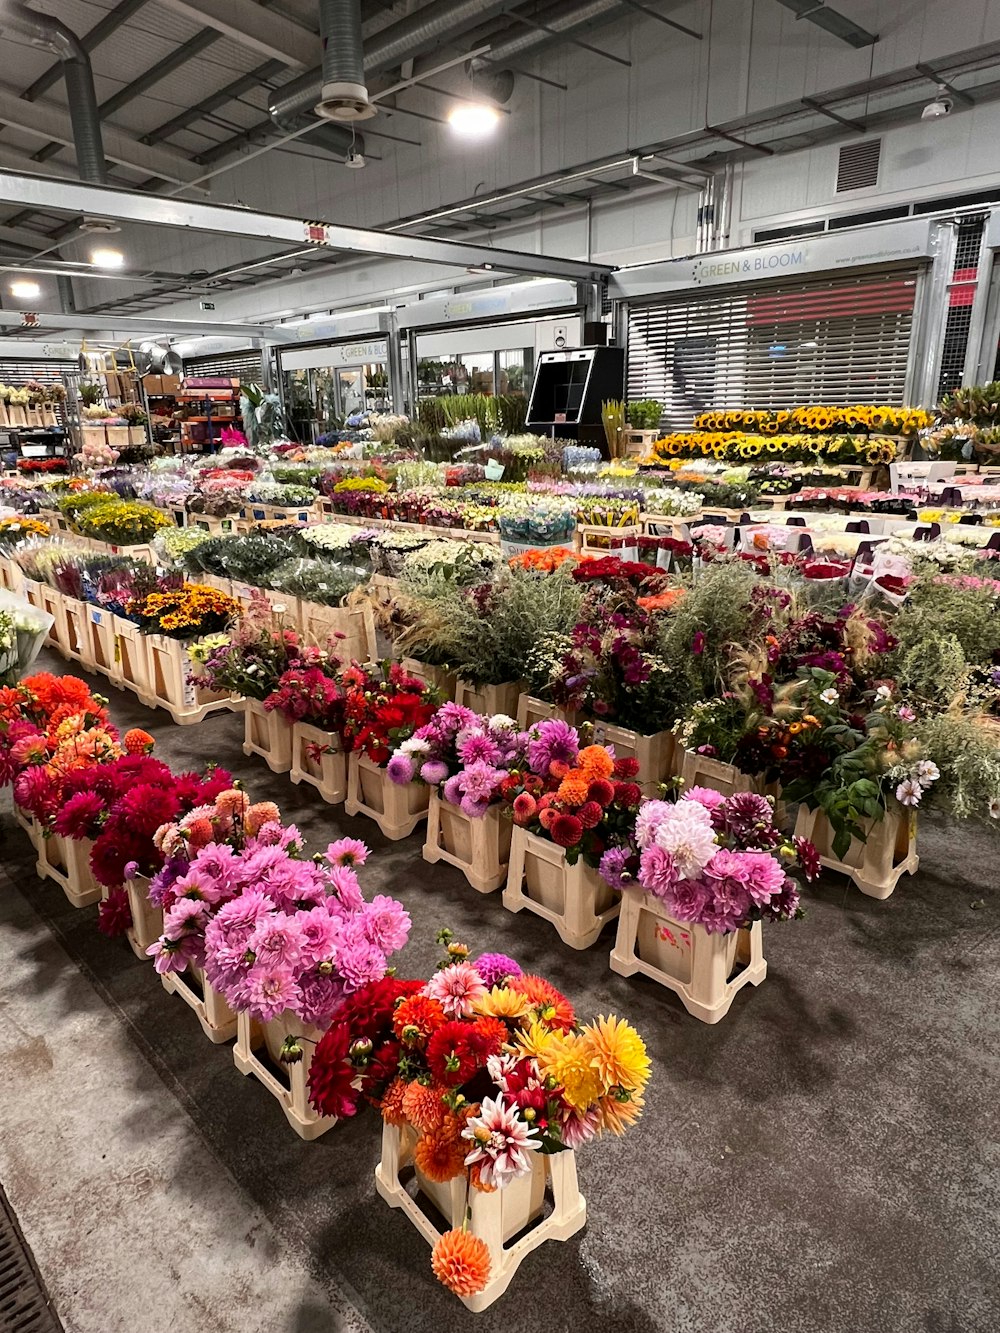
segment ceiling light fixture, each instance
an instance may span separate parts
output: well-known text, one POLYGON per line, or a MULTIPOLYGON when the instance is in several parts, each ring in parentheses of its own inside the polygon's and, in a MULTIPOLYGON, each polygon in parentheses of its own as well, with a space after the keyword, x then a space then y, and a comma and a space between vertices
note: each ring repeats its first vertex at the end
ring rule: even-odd
POLYGON ((950 114, 953 108, 953 102, 949 94, 950 90, 946 84, 939 84, 937 88, 937 96, 923 108, 920 119, 932 119, 944 117, 950 114))
POLYGON ((24 279, 13 281, 10 286, 10 291, 13 296, 20 300, 32 300, 36 298, 40 295, 41 291, 40 285, 36 282, 24 279))
POLYGON ((448 114, 448 122, 455 133, 468 138, 485 138, 495 131, 500 119, 500 113, 494 108, 485 103, 474 102, 456 104, 448 114))
POLYGON ((123 266, 125 257, 122 252, 111 248, 97 248, 91 252, 91 262, 96 266, 104 268, 119 268, 123 266))

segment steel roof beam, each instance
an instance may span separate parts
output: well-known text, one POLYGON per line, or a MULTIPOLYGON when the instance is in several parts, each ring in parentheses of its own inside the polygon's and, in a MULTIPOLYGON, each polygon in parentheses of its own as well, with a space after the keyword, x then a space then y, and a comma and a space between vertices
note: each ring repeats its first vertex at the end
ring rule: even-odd
MULTIPOLYGON (((120 0, 119 4, 107 12, 103 18, 80 39, 86 52, 91 52, 123 24, 145 4, 147 0, 120 0)), ((23 100, 34 101, 61 80, 63 76, 62 62, 56 61, 22 94, 23 100)))
POLYGON ((282 343, 299 341, 295 335, 284 329, 265 325, 217 323, 213 324, 197 321, 109 316, 102 321, 100 314, 88 315, 78 313, 10 311, 0 310, 0 328, 72 329, 87 332, 110 327, 128 337, 150 334, 203 336, 209 334, 238 338, 253 337, 282 343))
POLYGON ((189 228, 214 233, 301 244, 306 242, 351 253, 369 254, 437 264, 483 267, 501 272, 565 278, 576 281, 595 281, 607 274, 611 268, 553 256, 529 254, 341 225, 309 222, 290 217, 258 213, 246 209, 161 197, 81 183, 73 183, 0 171, 0 203, 105 217, 124 222, 189 228))
POLYGON ((211 27, 224 36, 264 57, 275 59, 292 68, 311 69, 322 62, 322 44, 319 36, 282 15, 267 9, 251 0, 197 0, 196 4, 188 0, 160 0, 163 5, 201 27, 211 27))
MULTIPOLYGON (((136 171, 151 173, 178 184, 184 184, 198 177, 198 168, 184 156, 172 149, 143 146, 128 133, 113 125, 104 125, 103 144, 105 155, 109 160, 136 171)), ((0 122, 65 146, 73 146, 74 142, 71 120, 67 110, 47 102, 27 102, 8 88, 0 87, 0 122)))
POLYGON ((155 144, 186 128, 205 114, 216 110, 245 93, 257 88, 286 67, 279 60, 268 60, 243 76, 141 137, 140 142, 148 144, 155 144))

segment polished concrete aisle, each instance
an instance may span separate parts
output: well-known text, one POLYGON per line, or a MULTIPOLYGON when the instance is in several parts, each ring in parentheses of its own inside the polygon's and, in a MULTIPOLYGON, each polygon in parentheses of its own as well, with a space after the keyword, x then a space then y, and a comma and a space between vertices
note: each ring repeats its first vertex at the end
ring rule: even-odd
POLYGON ((295 1137, 269 1093, 233 1068, 231 1047, 209 1045, 189 1010, 121 943, 96 931, 96 908, 75 912, 54 884, 37 882, 27 841, 5 812, 0 919, 0 1177, 67 1329, 75 1333, 316 1333, 323 1331, 555 1333, 602 1328, 618 1333, 993 1333, 1000 1324, 1000 1151, 998 1121, 1000 932, 995 839, 929 827, 922 832, 922 872, 881 904, 830 878, 809 897, 807 919, 765 932, 769 977, 759 989, 742 991, 726 1021, 712 1029, 688 1017, 674 998, 647 980, 617 978, 606 966, 612 934, 583 955, 566 948, 545 923, 473 893, 456 870, 422 862, 419 836, 390 845, 367 820, 346 817, 241 753, 242 718, 227 714, 186 729, 112 691, 115 719, 153 731, 159 756, 180 768, 212 758, 232 768, 255 796, 274 798, 317 847, 344 831, 365 838, 376 852, 361 876, 366 892, 392 892, 405 903, 415 923, 400 973, 425 976, 439 952, 433 933, 447 923, 473 948, 501 948, 566 991, 584 1017, 612 1011, 630 1016, 646 1038, 655 1064, 644 1117, 626 1138, 590 1144, 578 1157, 589 1226, 566 1244, 547 1244, 525 1261, 507 1296, 483 1316, 470 1315, 432 1279, 427 1245, 373 1190, 380 1124, 369 1111, 310 1145, 295 1137))

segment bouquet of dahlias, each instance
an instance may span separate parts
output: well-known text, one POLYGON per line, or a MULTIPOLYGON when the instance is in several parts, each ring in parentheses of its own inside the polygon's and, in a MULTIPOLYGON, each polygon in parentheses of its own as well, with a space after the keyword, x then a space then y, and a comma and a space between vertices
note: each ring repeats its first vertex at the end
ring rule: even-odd
POLYGON ((268 823, 245 842, 241 857, 226 849, 217 874, 210 875, 203 903, 192 908, 189 882, 201 887, 205 876, 200 863, 207 858, 214 871, 221 849, 200 851, 187 875, 173 887, 184 895, 165 915, 165 937, 177 918, 181 947, 197 958, 198 926, 188 927, 188 920, 210 917, 204 930, 204 958, 207 980, 226 997, 231 1006, 265 1023, 290 1009, 306 1024, 325 1026, 343 999, 385 977, 388 957, 407 942, 411 918, 397 901, 379 894, 369 903, 363 899, 355 868, 367 859, 368 847, 349 837, 330 844, 322 858, 300 860, 301 845, 295 830, 268 823))
POLYGON ((400 745, 387 763, 387 773, 391 781, 403 785, 416 780, 442 789, 442 797, 472 818, 482 818, 490 806, 501 799, 501 785, 513 769, 520 769, 525 762, 528 736, 519 730, 515 721, 505 715, 483 718, 464 706, 449 702, 443 705, 428 722, 400 745))
POLYGON ((265 701, 287 669, 302 664, 307 652, 302 645, 300 635, 292 629, 274 629, 271 607, 262 593, 255 590, 246 609, 227 635, 211 645, 211 651, 194 655, 200 666, 199 683, 214 691, 235 693, 260 701, 265 701))
POLYGON ((341 673, 340 679, 345 691, 343 741, 345 751, 362 751, 376 764, 385 765, 396 747, 429 721, 440 697, 419 678, 409 675, 398 662, 378 665, 353 663, 341 673))
MULTIPOLYGON (((385 1122, 415 1130, 414 1161, 418 1172, 437 1183, 464 1177, 469 1189, 493 1191, 532 1171, 536 1156, 576 1148, 606 1130, 620 1136, 641 1114, 650 1065, 643 1041, 628 1023, 611 1016, 580 1026, 571 1002, 542 977, 524 974, 514 959, 493 952, 468 962, 468 951, 444 931, 438 938, 448 945, 448 956, 428 983, 387 977, 361 987, 336 1009, 329 1030, 317 1045, 309 1074, 310 1100, 319 1113, 344 1117, 355 1114, 362 1098, 379 1110, 385 1122)), ((467 1296, 484 1289, 491 1271, 486 1243, 458 1229, 441 1236, 432 1253, 435 1276, 458 1294, 467 1296)))
POLYGON ((500 784, 501 798, 510 805, 514 823, 565 848, 567 863, 574 866, 582 855, 586 863, 596 868, 608 847, 627 842, 643 794, 634 779, 638 772, 638 762, 631 758, 616 759, 611 748, 591 744, 581 749, 579 731, 560 720, 550 719, 537 724, 528 734, 526 769, 512 771, 500 784))
POLYGON ((730 933, 760 920, 785 920, 801 916, 799 884, 788 871, 797 866, 809 881, 819 876, 820 860, 815 848, 804 838, 787 839, 775 825, 772 801, 755 793, 737 793, 727 798, 711 789, 692 787, 676 802, 648 801, 639 808, 635 825, 635 853, 631 857, 621 849, 609 850, 601 860, 601 873, 606 882, 620 890, 632 881, 663 902, 673 920, 702 926, 709 933, 730 933))
POLYGON ((272 691, 263 701, 266 711, 277 711, 291 724, 298 722, 329 732, 340 732, 344 719, 345 693, 335 676, 339 660, 322 653, 317 649, 306 647, 299 662, 282 673, 272 691))

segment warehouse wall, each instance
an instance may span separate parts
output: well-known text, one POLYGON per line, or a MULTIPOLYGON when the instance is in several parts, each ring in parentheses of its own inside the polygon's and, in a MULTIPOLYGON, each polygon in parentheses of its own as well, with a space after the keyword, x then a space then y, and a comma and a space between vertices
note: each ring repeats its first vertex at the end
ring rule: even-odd
MULTIPOLYGON (((370 127, 420 139, 420 148, 368 138, 369 166, 353 173, 329 161, 278 154, 258 159, 213 181, 213 197, 257 208, 373 226, 605 156, 822 91, 1000 40, 1000 0, 837 0, 835 7, 881 37, 876 46, 855 50, 772 0, 698 0, 664 8, 664 12, 707 35, 699 42, 642 16, 619 18, 586 39, 632 61, 628 69, 569 45, 552 48, 537 67, 547 78, 568 84, 566 93, 521 77, 496 139, 477 145, 455 141, 446 127, 399 115, 380 117, 370 127)), ((885 132, 877 187, 836 195, 838 143, 738 164, 731 244, 748 243, 756 230, 788 220, 788 215, 821 216, 970 188, 1000 186, 1000 165, 994 148, 1000 133, 1000 102, 988 102, 931 123, 914 119, 885 132)), ((694 249, 696 195, 657 188, 632 198, 579 208, 491 233, 496 245, 623 264, 689 253, 694 249)), ((395 289, 402 277, 399 267, 370 260, 336 275, 263 286, 251 295, 218 296, 218 317, 322 306, 395 289)), ((234 258, 232 246, 187 234, 186 262, 210 268, 234 258)), ((174 237, 143 259, 160 267, 181 259, 174 237)), ((447 103, 429 94, 408 93, 403 101, 440 116, 447 103)), ((465 87, 457 74, 437 76, 436 83, 465 87)), ((171 307, 173 314, 198 313, 195 301, 171 307)), ((891 97, 871 98, 872 113, 891 105, 891 97)), ((425 269, 407 278, 418 285, 435 272, 425 269)), ((995 68, 975 76, 979 81, 997 77, 995 68)))

